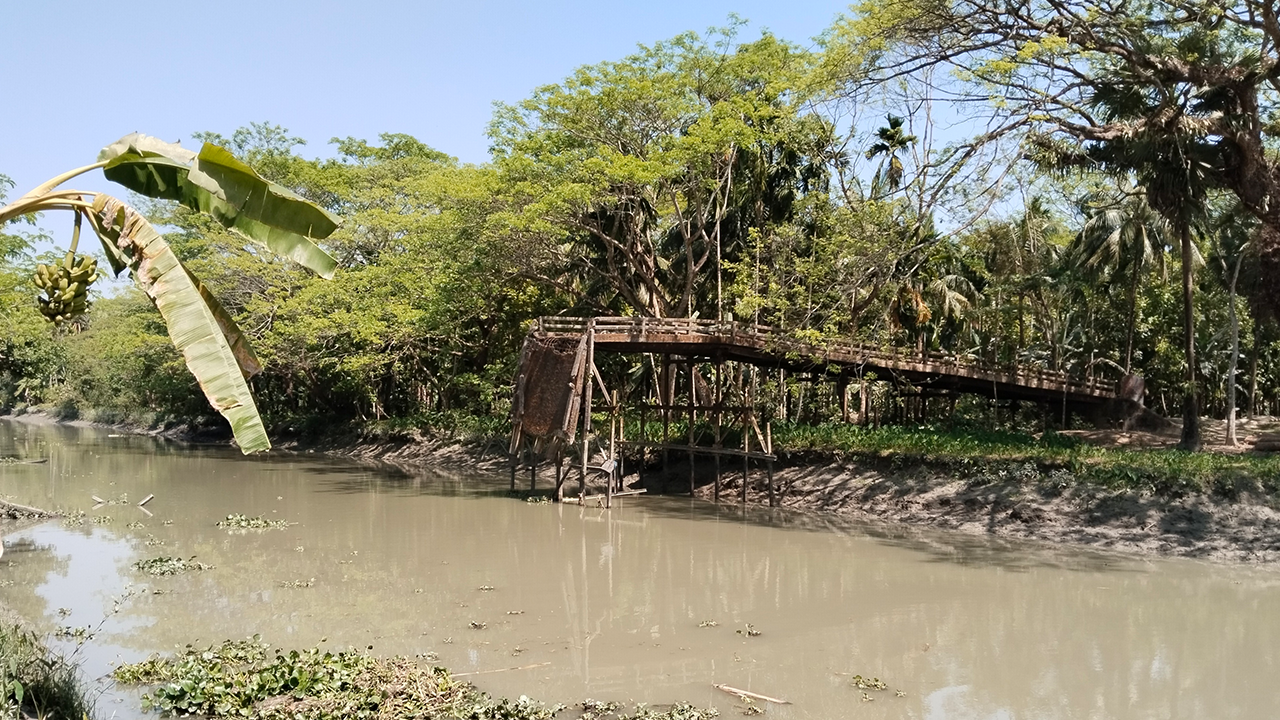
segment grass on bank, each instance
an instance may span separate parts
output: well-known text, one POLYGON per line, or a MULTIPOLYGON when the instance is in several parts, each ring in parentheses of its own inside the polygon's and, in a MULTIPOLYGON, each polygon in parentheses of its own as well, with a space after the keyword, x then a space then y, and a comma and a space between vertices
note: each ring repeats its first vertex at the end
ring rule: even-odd
POLYGON ((91 716, 92 704, 78 681, 75 667, 62 657, 51 655, 35 634, 25 630, 18 624, 6 622, 0 625, 0 718, 37 718, 53 720, 78 720, 91 716))
POLYGON ((780 452, 820 452, 894 459, 898 462, 917 462, 946 467, 964 474, 1032 464, 1041 473, 1053 472, 1065 482, 1085 482, 1103 486, 1168 494, 1203 492, 1229 497, 1248 492, 1280 496, 1280 456, 1181 451, 1173 449, 1129 449, 1101 447, 1067 436, 1051 432, 1038 436, 1018 432, 927 426, 889 426, 870 428, 841 424, 804 425, 787 423, 773 425, 774 449, 780 452))
MULTIPOLYGON (((257 637, 241 641, 228 641, 203 649, 191 647, 172 657, 154 657, 139 663, 120 665, 112 675, 120 683, 153 686, 143 697, 144 706, 168 714, 256 720, 335 720, 353 718, 384 720, 454 718, 466 720, 549 720, 568 709, 561 705, 549 706, 522 696, 516 700, 495 699, 466 682, 453 678, 447 670, 430 664, 431 657, 414 659, 401 656, 382 659, 358 650, 327 651, 317 647, 301 651, 273 649, 257 637)), ((587 701, 579 705, 580 717, 589 720, 704 720, 717 716, 716 710, 681 704, 660 710, 640 706, 629 712, 614 703, 587 701)))

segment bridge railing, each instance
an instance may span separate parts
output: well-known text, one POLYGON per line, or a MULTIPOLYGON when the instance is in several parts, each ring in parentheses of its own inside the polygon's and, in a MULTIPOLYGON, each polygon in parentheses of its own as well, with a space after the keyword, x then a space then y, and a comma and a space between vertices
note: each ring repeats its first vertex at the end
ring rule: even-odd
POLYGON ((585 318, 578 317, 547 316, 537 319, 536 330, 541 333, 582 335, 594 319, 596 334, 641 336, 651 334, 707 337, 731 343, 738 339, 779 351, 817 359, 836 354, 856 355, 871 360, 899 363, 928 363, 993 374, 1009 375, 1022 379, 1032 379, 1095 392, 1108 393, 1114 391, 1114 381, 1104 377, 1080 377, 1045 368, 1001 365, 987 362, 962 360, 954 354, 928 352, 923 356, 909 349, 835 340, 826 340, 816 343, 799 340, 770 326, 727 321, 687 318, 610 317, 585 318))

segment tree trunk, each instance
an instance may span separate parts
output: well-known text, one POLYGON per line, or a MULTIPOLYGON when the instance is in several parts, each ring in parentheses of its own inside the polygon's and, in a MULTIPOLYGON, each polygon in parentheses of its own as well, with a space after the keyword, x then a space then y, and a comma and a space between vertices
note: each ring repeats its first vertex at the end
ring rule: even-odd
POLYGON ((1135 261, 1132 281, 1129 290, 1129 311, 1124 368, 1124 375, 1130 375, 1133 350, 1133 343, 1136 321, 1136 298, 1141 276, 1142 262, 1135 261))
POLYGON ((1239 320, 1236 309, 1236 289, 1243 253, 1241 251, 1236 260, 1231 279, 1228 298, 1229 302, 1229 318, 1231 329, 1231 352, 1227 376, 1226 441, 1229 446, 1233 447, 1238 446, 1236 414, 1237 397, 1236 390, 1236 382, 1239 354, 1239 320))
POLYGON ((1253 336, 1253 345, 1251 351, 1250 386, 1248 404, 1248 417, 1251 421, 1256 414, 1257 376, 1258 359, 1260 347, 1259 329, 1255 321, 1253 336))
POLYGON ((1193 291, 1193 250, 1190 225, 1186 220, 1180 221, 1183 303, 1183 326, 1185 337, 1185 356, 1186 364, 1183 411, 1183 425, 1179 448, 1189 451, 1197 451, 1201 449, 1201 437, 1196 382, 1195 337, 1193 291))

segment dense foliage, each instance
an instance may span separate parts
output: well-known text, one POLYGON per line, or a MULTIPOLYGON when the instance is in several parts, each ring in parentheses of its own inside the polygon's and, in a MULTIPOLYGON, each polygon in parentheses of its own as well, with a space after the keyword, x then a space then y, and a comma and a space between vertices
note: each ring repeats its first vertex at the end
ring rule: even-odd
MULTIPOLYGON (((949 71, 945 44, 958 42, 950 3, 858 6, 808 50, 766 33, 744 42, 741 27, 674 37, 621 60, 589 66, 494 113, 491 162, 466 166, 408 135, 334 139, 332 158, 306 159, 300 139, 269 123, 200 137, 227 147, 256 170, 344 220, 323 244, 340 266, 330 282, 274 257, 185 206, 157 201, 145 207, 181 259, 211 288, 251 340, 266 369, 252 381, 266 422, 277 432, 324 430, 337 426, 495 430, 507 415, 513 366, 529 319, 558 312, 735 318, 779 326, 807 339, 850 338, 983 362, 1118 376, 1127 369, 1146 377, 1148 406, 1172 416, 1183 408, 1189 345, 1202 410, 1222 417, 1235 384, 1247 412, 1272 410, 1280 392, 1275 370, 1280 348, 1254 225, 1267 222, 1215 169, 1192 186, 1167 181, 1168 147, 1115 145, 1117 135, 1081 133, 1083 156, 1059 141, 1081 122, 1036 99, 1068 58, 1083 84, 1072 89, 1105 127, 1124 125, 1153 138, 1147 68, 1042 27, 1034 32, 993 10, 973 17, 972 37, 996 39, 955 46, 980 58, 967 74, 949 71), (963 102, 947 107, 927 89, 950 87, 963 102), (1195 214, 1171 213, 1180 192, 1194 199, 1195 214)), ((32 227, 11 225, 0 238, 0 405, 139 412, 186 422, 210 415, 150 303, 133 289, 102 292, 83 321, 50 333, 32 309, 32 227)), ((1146 48, 1152 54, 1193 53, 1195 37, 1222 63, 1257 63, 1238 36, 1172 35, 1146 48)), ((1178 3, 1144 4, 1151 26, 1100 25, 1132 46, 1178 3)), ((840 414, 829 390, 805 417, 820 424, 840 414)), ((980 404, 948 406, 946 419, 992 419, 980 404)), ((1166 127, 1173 143, 1194 127, 1166 127)))

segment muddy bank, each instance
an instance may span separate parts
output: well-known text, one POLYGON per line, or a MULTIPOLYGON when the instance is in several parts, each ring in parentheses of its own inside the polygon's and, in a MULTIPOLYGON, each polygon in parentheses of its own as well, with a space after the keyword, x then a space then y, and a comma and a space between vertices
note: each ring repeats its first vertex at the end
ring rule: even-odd
MULTIPOLYGON (((839 457, 831 454, 808 452, 781 455, 775 475, 784 508, 944 529, 1009 539, 1031 539, 1144 555, 1181 556, 1228 562, 1264 563, 1280 560, 1280 511, 1274 498, 1261 494, 1243 493, 1228 497, 1207 494, 1172 492, 1165 494, 1106 487, 1075 476, 1065 469, 1042 469, 1034 464, 1003 461, 976 464, 952 463, 907 458, 839 457)), ((466 442, 407 436, 375 440, 352 438, 331 447, 307 449, 355 459, 386 462, 411 470, 431 467, 506 472, 505 438, 466 442)), ((688 465, 674 458, 666 474, 656 464, 646 470, 643 485, 651 492, 688 493, 688 465)), ((742 472, 726 464, 721 487, 721 502, 739 503, 742 472)), ((767 505, 763 469, 754 469, 747 503, 767 505)), ((710 500, 713 496, 711 463, 698 463, 698 496, 710 500)), ((628 462, 627 487, 642 487, 628 462)), ((550 487, 550 470, 542 471, 540 487, 550 487)), ((566 488, 576 492, 577 474, 572 472, 566 488)), ((521 488, 527 478, 522 468, 521 488)))
POLYGON ((0 419, 34 425, 63 425, 73 427, 98 428, 117 431, 121 433, 162 438, 179 442, 225 444, 232 438, 229 429, 223 424, 180 423, 110 411, 86 411, 83 417, 63 418, 44 410, 29 410, 21 413, 0 414, 0 419))
POLYGON ((477 470, 488 472, 506 471, 509 467, 507 452, 509 437, 470 438, 440 437, 417 432, 388 435, 353 433, 306 439, 286 439, 275 442, 273 452, 312 453, 391 465, 410 471, 419 471, 432 468, 477 470))
MULTIPOLYGON (((1146 555, 1179 556, 1230 562, 1265 563, 1280 559, 1280 514, 1273 497, 1244 494, 1231 498, 1192 493, 1167 495, 1101 486, 1077 479, 1064 469, 1044 471, 1030 463, 997 462, 969 469, 941 468, 929 462, 878 458, 839 458, 810 453, 782 458, 775 473, 783 507, 809 512, 828 513, 1011 539, 1031 539, 1146 555)), ((721 502, 738 503, 741 486, 740 470, 722 481, 721 502)), ((747 502, 767 505, 763 471, 754 471, 747 502)), ((687 465, 672 469, 669 487, 687 486, 687 465)), ((712 487, 699 486, 698 495, 710 499, 712 487)), ((650 482, 662 483, 661 475, 650 482)))

